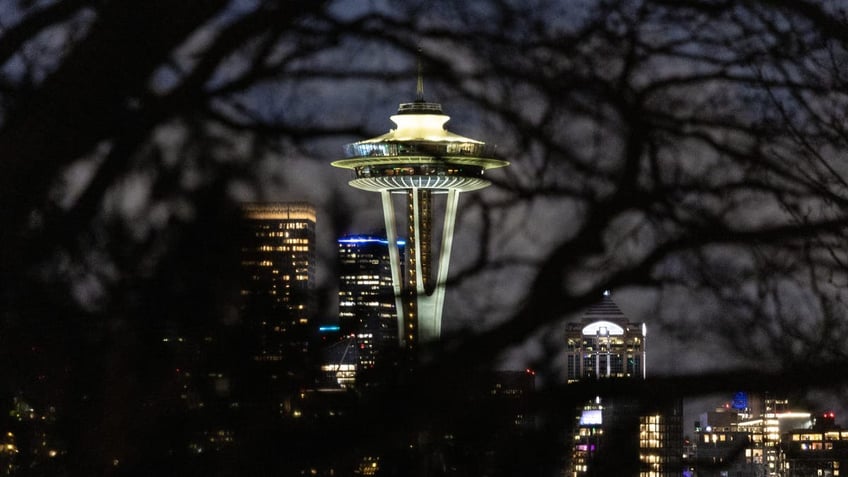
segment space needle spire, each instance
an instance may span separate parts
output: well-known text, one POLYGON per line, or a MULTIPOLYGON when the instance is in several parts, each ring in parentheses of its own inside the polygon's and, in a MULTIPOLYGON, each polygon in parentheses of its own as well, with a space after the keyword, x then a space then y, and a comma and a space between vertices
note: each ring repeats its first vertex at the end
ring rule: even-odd
POLYGON ((506 166, 510 163, 495 158, 491 147, 480 141, 449 132, 443 125, 451 118, 444 114, 439 103, 425 102, 423 95, 423 76, 419 57, 415 102, 400 104, 397 113, 389 118, 398 126, 381 136, 348 144, 344 147, 345 159, 332 162, 333 166, 352 170, 355 176, 349 183, 352 187, 380 193, 389 247, 393 285, 396 299, 400 343, 412 351, 418 344, 437 340, 440 336, 446 283, 460 193, 481 189, 490 185, 490 181, 484 178, 484 170, 506 166), (397 246, 399 222, 394 197, 405 199, 405 211, 406 259, 403 264, 397 246), (438 250, 434 250, 433 237, 435 220, 440 214, 442 222, 438 250), (444 200, 434 200, 434 195, 444 196, 444 200), (436 210, 437 203, 444 206, 443 210, 436 210))
POLYGON ((417 74, 416 97, 416 102, 424 102, 424 97, 423 74, 423 69, 421 59, 421 50, 419 47, 418 51, 417 66, 417 74))

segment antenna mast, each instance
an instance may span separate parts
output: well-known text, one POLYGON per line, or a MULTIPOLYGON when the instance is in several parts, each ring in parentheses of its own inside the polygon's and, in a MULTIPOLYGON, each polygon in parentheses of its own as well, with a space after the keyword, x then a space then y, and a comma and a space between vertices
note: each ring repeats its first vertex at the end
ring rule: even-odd
POLYGON ((423 72, 421 57, 422 50, 420 46, 418 49, 417 68, 417 79, 416 98, 416 102, 424 102, 423 72))

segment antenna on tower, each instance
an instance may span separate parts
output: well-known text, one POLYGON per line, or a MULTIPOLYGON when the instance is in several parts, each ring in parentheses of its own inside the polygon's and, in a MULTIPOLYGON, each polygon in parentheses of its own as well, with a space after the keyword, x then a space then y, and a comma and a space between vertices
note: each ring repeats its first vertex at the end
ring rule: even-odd
POLYGON ((421 47, 418 48, 417 63, 417 79, 416 98, 416 102, 424 102, 423 72, 421 57, 422 49, 421 47))

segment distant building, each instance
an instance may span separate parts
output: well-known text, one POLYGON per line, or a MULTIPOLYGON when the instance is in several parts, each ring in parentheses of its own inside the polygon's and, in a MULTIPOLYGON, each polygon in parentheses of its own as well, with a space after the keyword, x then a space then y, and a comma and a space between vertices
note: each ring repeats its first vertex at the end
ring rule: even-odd
POLYGON ((645 349, 646 327, 644 323, 631 323, 613 301, 607 291, 599 303, 589 308, 585 313, 580 323, 568 323, 566 330, 567 366, 567 382, 574 382, 587 379, 608 378, 633 378, 644 379, 646 374, 645 365, 645 349))
POLYGON ((737 393, 732 404, 728 403, 714 411, 704 413, 696 424, 696 446, 690 457, 690 466, 698 477, 721 477, 729 475, 738 477, 837 476, 841 460, 846 459, 848 446, 836 442, 848 438, 848 433, 838 430, 826 416, 819 419, 814 427, 811 412, 792 409, 787 399, 764 395, 749 396, 745 393, 737 393), (744 405, 736 405, 740 401, 744 401, 744 405))
POLYGON ((819 476, 834 477, 848 474, 848 431, 834 424, 834 416, 832 412, 819 414, 812 429, 797 429, 785 432, 781 436, 780 450, 778 462, 778 469, 782 476, 793 477, 819 476))
MULTIPOLYGON (((357 366, 360 371, 374 368, 378 362, 389 350, 397 348, 399 342, 397 320, 396 302, 393 285, 388 242, 385 238, 367 235, 349 235, 338 239, 339 275, 339 324, 342 336, 354 338, 357 366)), ((402 255, 404 244, 401 240, 396 244, 402 255)))
POLYGON ((733 407, 729 404, 701 414, 695 426, 695 442, 687 456, 689 466, 700 477, 719 477, 724 475, 745 476, 757 476, 764 472, 761 432, 754 432, 749 428, 739 426, 740 416, 746 417, 748 410, 746 397, 746 405, 739 408, 733 407), (754 445, 755 434, 759 443, 754 445))
POLYGON ((320 354, 320 369, 321 373, 316 384, 318 388, 345 388, 352 387, 355 383, 358 356, 355 347, 355 339, 348 335, 342 336, 339 325, 333 324, 320 325, 318 331, 320 354))
MULTIPOLYGON (((442 409, 443 416, 428 426, 428 432, 418 437, 424 437, 432 452, 432 456, 421 475, 463 476, 526 475, 540 475, 532 462, 525 459, 539 449, 528 449, 528 443, 538 436, 533 405, 533 395, 535 391, 535 373, 531 370, 514 371, 477 369, 472 373, 460 373, 447 377, 439 386, 459 404, 442 409)), ((416 447, 423 442, 418 440, 416 447)))
POLYGON ((782 433, 795 429, 809 429, 812 425, 812 417, 810 412, 791 409, 788 399, 766 395, 753 397, 751 401, 757 405, 758 414, 752 413, 741 414, 738 428, 748 433, 752 444, 750 449, 755 461, 760 454, 762 458, 762 465, 767 476, 777 476, 782 475, 779 471, 779 446, 782 433))
MULTIPOLYGON (((568 476, 575 477, 593 475, 603 468, 603 476, 611 472, 648 477, 680 476, 683 450, 682 421, 682 400, 675 396, 656 396, 650 403, 622 397, 610 398, 599 397, 579 410, 574 431, 574 444, 568 476)), ((600 301, 587 310, 579 323, 568 323, 566 330, 566 378, 568 383, 602 379, 644 379, 646 375, 646 327, 644 323, 631 323, 606 292, 600 301)))
POLYGON ((310 327, 314 312, 315 238, 316 214, 313 205, 300 202, 286 203, 261 203, 244 204, 242 222, 240 229, 242 318, 248 332, 253 359, 258 362, 281 362, 285 360, 300 360, 307 352, 310 327))
POLYGON ((501 414, 492 416, 492 418, 504 419, 500 426, 510 432, 532 428, 534 420, 530 410, 530 401, 535 389, 535 372, 529 369, 521 371, 515 370, 500 370, 476 373, 474 377, 469 377, 467 384, 470 389, 470 405, 488 400, 499 403, 501 414))

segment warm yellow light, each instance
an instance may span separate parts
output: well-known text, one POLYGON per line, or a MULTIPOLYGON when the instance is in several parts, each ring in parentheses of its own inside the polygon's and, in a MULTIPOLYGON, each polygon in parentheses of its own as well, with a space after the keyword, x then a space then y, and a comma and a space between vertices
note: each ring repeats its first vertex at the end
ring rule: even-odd
POLYGON ((314 207, 306 203, 295 202, 293 203, 257 204, 243 204, 242 209, 244 216, 249 219, 260 220, 303 220, 316 222, 316 213, 314 207))

